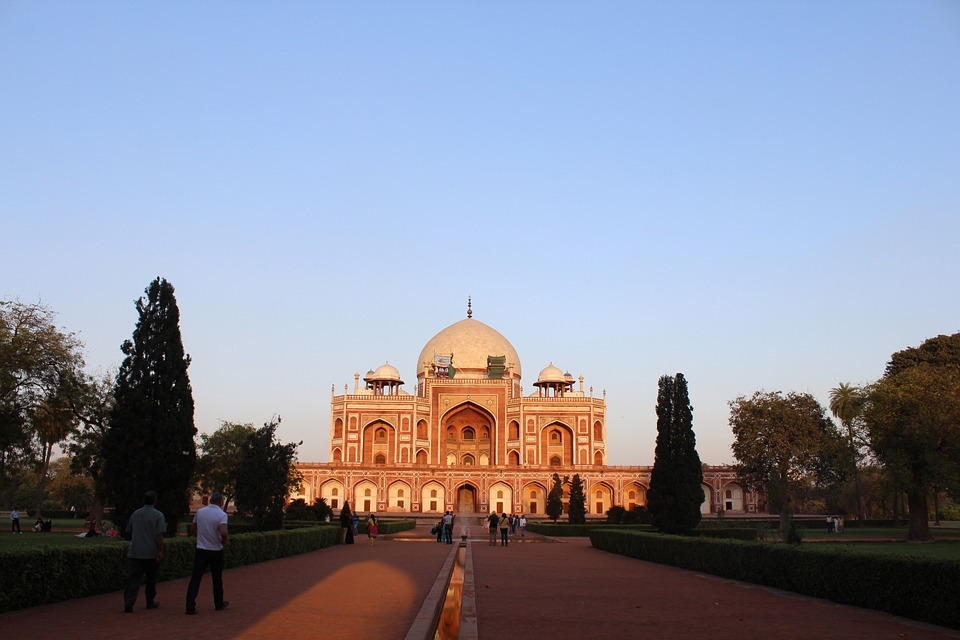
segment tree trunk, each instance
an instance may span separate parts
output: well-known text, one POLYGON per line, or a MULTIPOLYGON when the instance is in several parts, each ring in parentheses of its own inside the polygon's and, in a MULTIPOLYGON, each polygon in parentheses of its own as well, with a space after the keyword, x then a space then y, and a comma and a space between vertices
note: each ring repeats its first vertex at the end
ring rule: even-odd
POLYGON ((46 482, 50 464, 50 460, 52 456, 53 443, 45 443, 42 455, 42 460, 40 469, 38 475, 35 497, 35 513, 34 517, 41 518, 41 515, 46 482))
POLYGON ((859 468, 858 466, 855 470, 855 482, 857 506, 857 513, 858 525, 862 526, 865 515, 863 510, 859 468))
POLYGON ((909 520, 907 538, 908 541, 917 542, 927 542, 933 540, 929 527, 927 495, 923 489, 911 488, 907 495, 909 511, 909 520))

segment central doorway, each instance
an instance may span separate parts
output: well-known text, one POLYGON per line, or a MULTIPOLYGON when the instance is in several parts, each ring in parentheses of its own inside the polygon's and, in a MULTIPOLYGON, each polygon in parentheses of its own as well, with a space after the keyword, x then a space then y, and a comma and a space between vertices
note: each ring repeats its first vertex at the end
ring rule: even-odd
POLYGON ((476 513, 477 508, 476 505, 476 489, 471 485, 466 484, 462 486, 457 490, 456 511, 459 513, 476 513))

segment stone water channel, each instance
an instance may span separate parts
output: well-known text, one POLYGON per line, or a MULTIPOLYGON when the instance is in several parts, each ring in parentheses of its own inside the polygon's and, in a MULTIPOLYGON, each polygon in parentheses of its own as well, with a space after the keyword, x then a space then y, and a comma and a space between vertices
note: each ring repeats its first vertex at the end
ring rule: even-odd
POLYGON ((436 582, 413 625, 406 635, 406 640, 472 640, 478 637, 472 577, 472 561, 470 543, 480 539, 480 534, 487 535, 482 527, 483 517, 470 513, 457 514, 454 532, 454 540, 456 544, 442 568, 436 582))

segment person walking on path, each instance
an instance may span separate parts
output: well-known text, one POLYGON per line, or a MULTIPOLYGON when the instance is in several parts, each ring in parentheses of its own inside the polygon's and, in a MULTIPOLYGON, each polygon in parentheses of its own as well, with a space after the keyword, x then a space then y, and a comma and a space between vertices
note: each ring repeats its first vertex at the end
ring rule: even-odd
POLYGON ((144 506, 133 512, 126 526, 125 531, 131 542, 127 555, 127 580, 124 592, 124 613, 132 613, 139 593, 141 578, 145 576, 145 587, 146 609, 154 609, 158 607, 156 600, 156 582, 158 567, 163 558, 164 536, 166 525, 164 514, 155 508, 157 493, 151 489, 144 494, 144 506))
POLYGON ((504 511, 499 520, 499 525, 501 540, 501 546, 505 547, 508 546, 509 532, 509 519, 506 513, 504 511))
POLYGON ((371 512, 368 517, 366 524, 367 524, 367 533, 370 545, 373 546, 376 538, 378 534, 378 526, 377 519, 374 513, 371 512))
POLYGON ((353 521, 353 516, 348 503, 346 500, 340 514, 340 520, 342 533, 341 538, 341 544, 354 544, 353 521))
POLYGON ((489 546, 496 546, 497 533, 499 518, 494 510, 487 519, 489 538, 489 546))
POLYGON ((215 610, 224 610, 230 603, 223 598, 223 588, 222 575, 224 560, 224 546, 228 538, 227 515, 222 508, 223 495, 216 491, 211 495, 209 504, 196 512, 190 532, 197 537, 193 571, 186 595, 186 615, 196 615, 196 599, 204 572, 209 564, 211 572, 215 610))
POLYGON ((18 508, 14 507, 9 516, 11 521, 11 533, 18 533, 22 534, 20 523, 20 516, 18 508))
POLYGON ((521 514, 519 518, 519 525, 521 539, 525 537, 525 530, 527 522, 525 515, 521 514))

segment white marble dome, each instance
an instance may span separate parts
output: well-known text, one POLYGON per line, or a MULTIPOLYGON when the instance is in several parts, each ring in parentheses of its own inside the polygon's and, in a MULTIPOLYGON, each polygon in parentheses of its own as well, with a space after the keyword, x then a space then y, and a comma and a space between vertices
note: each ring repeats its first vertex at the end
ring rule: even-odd
POLYGON ((422 374, 424 363, 433 363, 435 355, 448 356, 453 353, 453 365, 457 372, 457 377, 480 377, 487 371, 487 356, 506 356, 506 363, 516 378, 521 376, 521 364, 518 354, 510 342, 496 330, 474 318, 469 317, 445 328, 427 342, 420 354, 417 366, 418 376, 422 374))

